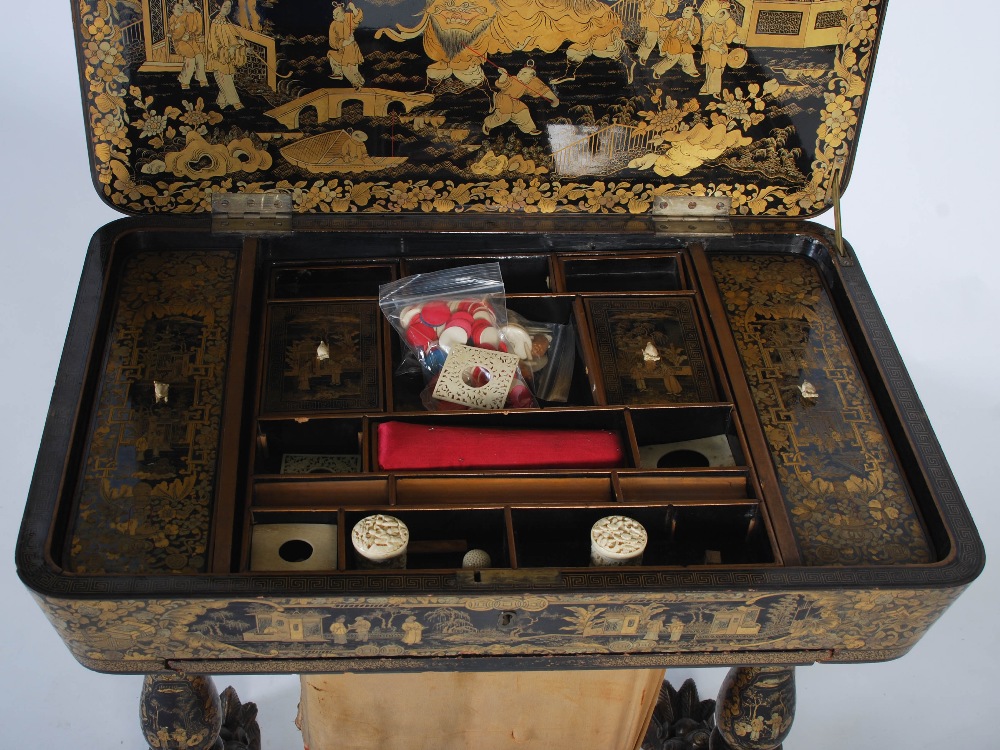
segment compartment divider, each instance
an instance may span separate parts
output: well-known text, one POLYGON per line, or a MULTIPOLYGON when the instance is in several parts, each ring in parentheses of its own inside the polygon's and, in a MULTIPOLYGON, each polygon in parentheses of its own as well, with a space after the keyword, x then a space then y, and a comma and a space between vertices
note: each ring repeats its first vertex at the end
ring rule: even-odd
POLYGON ((395 478, 397 505, 405 507, 427 504, 449 507, 469 504, 481 507, 521 504, 510 500, 516 497, 520 502, 553 505, 576 503, 597 504, 613 502, 615 498, 611 471, 576 472, 568 470, 531 473, 496 472, 491 474, 475 473, 397 474, 395 478))
POLYGON ((375 472, 375 465, 372 459, 369 434, 370 424, 370 416, 364 415, 361 421, 361 431, 359 437, 359 448, 363 473, 375 472))
POLYGON ((339 508, 337 512, 337 555, 338 559, 337 570, 341 572, 346 571, 347 567, 347 553, 348 535, 346 527, 346 514, 344 508, 339 508))
POLYGON ((622 503, 652 503, 656 504, 671 503, 698 504, 717 499, 729 502, 757 500, 749 485, 747 467, 720 469, 699 469, 696 473, 690 470, 636 470, 632 472, 618 472, 618 480, 622 490, 622 503))
MULTIPOLYGON (((738 381, 727 375, 736 411, 744 428, 749 454, 747 458, 754 466, 763 491, 763 500, 766 504, 776 547, 781 551, 785 564, 800 565, 801 561, 788 510, 785 506, 782 493, 748 384, 744 378, 738 381)), ((742 361, 731 331, 726 323, 728 317, 703 245, 699 245, 691 248, 691 259, 695 269, 700 295, 708 311, 710 321, 714 321, 711 332, 719 344, 719 373, 743 373, 742 361)))
POLYGON ((507 543, 509 565, 511 569, 515 569, 519 568, 515 542, 514 528, 511 507, 509 506, 504 506, 504 519, 507 543))
POLYGON ((614 498, 614 502, 621 503, 625 501, 624 494, 621 485, 619 473, 615 471, 611 473, 611 481, 614 498))
POLYGON ((397 475, 391 472, 388 476, 388 493, 389 505, 393 507, 398 506, 398 492, 397 475))
POLYGON ((626 432, 625 437, 630 458, 629 467, 640 468, 640 459, 639 446, 634 424, 632 418, 631 410, 627 407, 623 409, 626 432))
POLYGON ((604 382, 598 366, 598 359, 592 332, 592 327, 581 295, 576 295, 573 302, 573 306, 579 344, 581 348, 586 373, 590 383, 594 404, 598 406, 607 406, 607 400, 604 382))
POLYGON ((254 510, 271 510, 305 506, 329 510, 342 506, 373 507, 391 505, 390 489, 391 480, 389 475, 341 475, 326 475, 322 478, 308 477, 287 478, 283 475, 266 476, 258 477, 254 484, 252 501, 254 510))
MULTIPOLYGON (((212 511, 211 529, 208 540, 208 570, 217 573, 228 573, 234 564, 235 546, 239 539, 235 521, 241 508, 238 489, 245 476, 240 470, 240 449, 247 390, 253 390, 253 384, 244 379, 253 350, 250 344, 251 335, 231 337, 225 384, 222 395, 223 405, 219 436, 218 481, 212 511)), ((232 313, 232 331, 253 331, 254 289, 257 278, 256 272, 257 240, 251 237, 244 240, 238 256, 232 313)))
POLYGON ((395 404, 395 382, 392 351, 395 341, 395 333, 385 316, 379 309, 379 320, 382 327, 382 342, 379 365, 384 391, 384 401, 386 412, 394 411, 395 404))

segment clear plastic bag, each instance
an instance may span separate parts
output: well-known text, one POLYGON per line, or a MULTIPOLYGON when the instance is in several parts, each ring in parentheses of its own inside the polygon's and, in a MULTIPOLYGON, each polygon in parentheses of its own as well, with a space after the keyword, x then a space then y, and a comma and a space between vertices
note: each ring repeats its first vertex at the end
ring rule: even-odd
POLYGON ((521 372, 537 399, 552 402, 566 402, 569 397, 576 352, 575 330, 572 324, 561 324, 528 320, 513 310, 507 310, 508 323, 503 332, 509 351, 518 355, 521 360, 521 372), (521 335, 516 328, 521 328, 525 335, 521 335))
MULTIPOLYGON (((426 387, 421 395, 422 404, 430 410, 474 408, 530 408, 538 405, 515 362, 509 388, 500 393, 494 406, 485 407, 435 398, 433 394, 442 373, 452 352, 461 353, 464 361, 476 354, 468 349, 505 353, 509 347, 501 331, 508 325, 504 288, 499 264, 494 262, 409 276, 381 286, 379 290, 379 306, 422 371, 426 387)), ((507 381, 501 377, 493 378, 490 368, 472 366, 464 381, 469 388, 494 388, 507 381)), ((491 357, 493 373, 496 373, 496 357, 491 357)))

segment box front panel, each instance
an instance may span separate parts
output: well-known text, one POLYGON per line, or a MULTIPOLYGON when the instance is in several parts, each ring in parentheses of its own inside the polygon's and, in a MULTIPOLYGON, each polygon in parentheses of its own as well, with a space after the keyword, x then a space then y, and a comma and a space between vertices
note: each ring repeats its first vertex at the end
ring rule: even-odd
POLYGON ((611 666, 622 656, 649 657, 649 664, 756 663, 763 658, 781 662, 780 652, 796 653, 795 659, 822 661, 876 660, 894 658, 910 648, 959 594, 959 590, 797 590, 749 593, 737 590, 622 593, 603 595, 507 595, 310 597, 227 600, 176 599, 88 602, 39 598, 39 602, 78 660, 92 669, 110 672, 160 671, 167 660, 241 661, 246 672, 310 671, 302 662, 323 660, 323 671, 358 670, 364 660, 383 660, 374 668, 392 670, 393 661, 412 667, 408 660, 445 660, 438 668, 463 668, 453 657, 526 657, 579 656, 581 665, 611 666))

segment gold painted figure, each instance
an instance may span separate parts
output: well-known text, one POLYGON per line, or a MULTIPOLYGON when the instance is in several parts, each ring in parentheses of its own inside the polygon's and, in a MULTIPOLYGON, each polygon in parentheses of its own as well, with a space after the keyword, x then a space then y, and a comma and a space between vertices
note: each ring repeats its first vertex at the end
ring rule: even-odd
POLYGON ((204 48, 204 21, 201 11, 194 7, 190 0, 179 0, 173 6, 173 10, 168 22, 168 29, 174 49, 183 59, 183 65, 179 78, 182 89, 189 89, 192 78, 196 78, 200 86, 208 86, 204 48))
POLYGON ((361 642, 369 642, 369 634, 372 628, 371 622, 361 617, 356 617, 353 624, 348 627, 348 630, 356 633, 357 640, 361 642))
POLYGON ((426 89, 443 83, 453 76, 467 88, 475 88, 486 82, 482 64, 490 50, 494 52, 495 40, 490 39, 490 32, 498 7, 490 0, 432 0, 425 10, 420 23, 416 26, 408 28, 398 25, 395 29, 383 28, 376 32, 376 40, 384 34, 393 41, 400 42, 422 36, 424 51, 431 61, 426 70, 426 89))
POLYGON ((401 626, 404 634, 402 642, 407 645, 416 645, 421 643, 424 626, 420 624, 414 616, 408 616, 401 626))
POLYGON ((353 0, 345 8, 342 2, 334 2, 331 23, 329 27, 329 43, 331 48, 327 54, 331 69, 331 78, 338 80, 345 78, 358 90, 364 86, 365 81, 358 68, 364 59, 353 34, 363 20, 363 12, 355 7, 353 0))
POLYGON ((622 60, 632 83, 635 62, 622 36, 623 21, 614 8, 598 0, 451 0, 432 0, 425 10, 420 23, 413 27, 380 28, 376 33, 376 40, 384 35, 397 43, 423 36, 424 51, 432 62, 427 68, 427 86, 441 84, 453 76, 468 88, 480 87, 486 81, 482 66, 490 54, 509 54, 515 51, 528 52, 538 50, 550 54, 560 49, 568 40, 566 73, 552 84, 574 80, 577 68, 589 57, 622 60))
POLYGON ((344 162, 348 164, 368 159, 368 153, 365 144, 368 139, 368 135, 361 131, 349 131, 350 137, 343 140, 341 144, 340 151, 344 162))
POLYGON ((731 17, 730 11, 725 7, 721 8, 713 15, 706 18, 705 13, 706 2, 702 7, 702 16, 705 22, 702 44, 703 52, 702 61, 705 65, 706 82, 699 93, 720 96, 722 89, 722 76, 728 61, 729 51, 729 44, 733 43, 738 33, 738 27, 731 17))
POLYGON ((333 638, 334 643, 342 645, 347 643, 348 626, 345 623, 345 616, 338 616, 334 622, 330 626, 329 630, 333 638))
POLYGON ((694 46, 700 41, 702 30, 700 20, 695 16, 693 5, 686 5, 683 10, 681 18, 675 19, 661 29, 660 50, 663 59, 652 68, 654 79, 657 79, 679 62, 683 71, 691 77, 700 77, 694 61, 694 46))
MULTIPOLYGON (((552 21, 556 28, 561 28, 568 22, 571 32, 565 37, 573 42, 566 50, 567 65, 565 74, 560 78, 551 80, 553 84, 575 80, 578 68, 589 57, 620 60, 626 68, 628 84, 633 82, 635 62, 622 36, 623 23, 620 17, 612 7, 596 0, 557 0, 550 5, 539 0, 539 4, 553 14, 552 21)), ((544 46, 539 45, 543 49, 549 50, 544 46)))
POLYGON ((637 51, 638 61, 645 65, 655 45, 659 44, 661 57, 665 47, 661 41, 663 28, 670 24, 669 14, 674 13, 678 6, 678 0, 643 0, 640 16, 640 22, 644 35, 637 51))
POLYGON ((510 76, 506 69, 500 68, 500 76, 496 83, 498 89, 493 98, 493 110, 486 116, 482 129, 484 134, 489 135, 490 131, 511 121, 524 133, 530 135, 538 135, 542 132, 537 128, 526 105, 521 99, 526 96, 547 99, 553 108, 559 105, 559 100, 549 87, 538 78, 533 60, 529 60, 515 76, 510 76))
POLYGON ((243 105, 235 88, 234 77, 237 69, 246 63, 247 52, 243 38, 228 18, 233 6, 230 0, 224 0, 219 12, 210 22, 208 44, 208 70, 213 72, 216 83, 219 87, 217 102, 221 109, 231 106, 237 110, 243 109, 243 105))

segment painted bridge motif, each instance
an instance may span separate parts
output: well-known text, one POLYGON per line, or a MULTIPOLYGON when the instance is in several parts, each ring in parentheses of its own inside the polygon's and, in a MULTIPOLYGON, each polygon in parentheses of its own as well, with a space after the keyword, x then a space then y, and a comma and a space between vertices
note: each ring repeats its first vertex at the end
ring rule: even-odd
POLYGON ((362 102, 364 117, 387 117, 389 104, 396 101, 402 104, 407 113, 416 107, 425 106, 434 100, 434 95, 430 93, 407 93, 377 88, 365 88, 358 90, 347 88, 330 88, 315 90, 283 105, 265 112, 291 130, 299 129, 301 113, 310 107, 316 111, 317 121, 321 123, 340 116, 345 102, 362 102))

